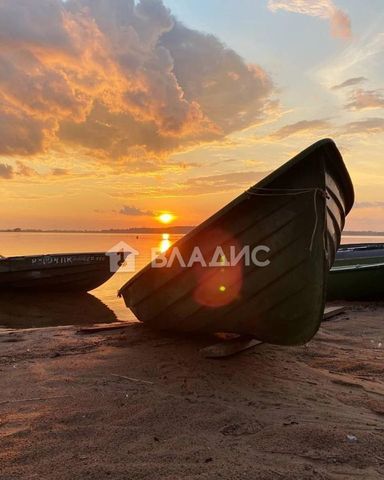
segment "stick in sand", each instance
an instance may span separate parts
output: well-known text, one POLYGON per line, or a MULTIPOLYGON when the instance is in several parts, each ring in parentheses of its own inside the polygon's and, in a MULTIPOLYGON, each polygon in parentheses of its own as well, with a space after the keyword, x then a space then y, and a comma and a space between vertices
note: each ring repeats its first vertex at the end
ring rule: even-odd
POLYGON ((113 374, 111 374, 112 376, 123 379, 134 382, 139 383, 141 383, 153 385, 153 382, 148 381, 134 378, 121 375, 113 374))
POLYGON ((15 403, 31 402, 38 401, 46 401, 54 399, 73 398, 72 395, 65 395, 63 396, 42 397, 33 398, 21 399, 15 399, 7 400, 0 402, 0 405, 15 403))

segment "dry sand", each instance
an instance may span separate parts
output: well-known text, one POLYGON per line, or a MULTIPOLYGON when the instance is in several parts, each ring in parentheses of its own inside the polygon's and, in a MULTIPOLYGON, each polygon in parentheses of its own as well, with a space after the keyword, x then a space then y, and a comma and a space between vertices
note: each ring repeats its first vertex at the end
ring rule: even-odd
POLYGON ((306 346, 291 348, 264 345, 227 360, 208 360, 201 357, 198 349, 211 343, 213 339, 164 335, 152 332, 141 325, 134 324, 123 331, 86 336, 77 335, 74 327, 5 333, 0 335, 0 480, 27 479, 146 479, 151 480, 208 479, 248 480, 261 479, 379 479, 384 477, 384 328, 384 304, 349 304, 347 313, 323 325, 318 335, 306 346), (143 381, 133 381, 118 376, 132 377, 143 381))

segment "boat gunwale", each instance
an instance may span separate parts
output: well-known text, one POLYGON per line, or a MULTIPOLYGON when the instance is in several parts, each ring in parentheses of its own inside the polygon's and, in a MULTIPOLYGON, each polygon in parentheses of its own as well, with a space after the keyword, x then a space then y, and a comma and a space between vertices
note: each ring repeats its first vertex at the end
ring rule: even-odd
POLYGON ((333 267, 330 271, 333 274, 345 273, 358 271, 369 270, 378 270, 382 268, 384 269, 384 262, 379 262, 381 263, 367 264, 358 264, 360 263, 349 265, 338 265, 333 267))
POLYGON ((384 243, 374 243, 370 244, 341 244, 338 250, 340 253, 349 251, 354 252, 367 251, 371 250, 373 251, 383 249, 384 251, 384 243))
MULTIPOLYGON (((56 257, 79 256, 103 256, 108 257, 107 254, 109 252, 83 252, 81 253, 62 253, 42 254, 30 255, 20 256, 4 257, 0 257, 0 262, 13 261, 17 260, 18 261, 26 260, 36 258, 56 257)), ((114 253, 119 253, 117 252, 111 252, 114 253)))

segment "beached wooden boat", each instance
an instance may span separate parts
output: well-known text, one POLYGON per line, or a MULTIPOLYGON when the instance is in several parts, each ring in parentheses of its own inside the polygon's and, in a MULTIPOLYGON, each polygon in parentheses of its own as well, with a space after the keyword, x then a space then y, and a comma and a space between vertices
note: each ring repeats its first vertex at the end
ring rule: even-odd
POLYGON ((384 300, 384 262, 380 263, 373 263, 369 262, 365 263, 337 266, 333 267, 330 273, 328 281, 328 300, 384 300))
POLYGON ((103 253, 72 253, 70 254, 61 254, 0 258, 0 291, 12 289, 31 289, 43 291, 50 289, 58 289, 65 291, 87 292, 96 288, 107 281, 114 273, 110 267, 110 257, 103 253))
POLYGON ((318 330, 324 310, 327 277, 339 245, 345 217, 352 207, 354 199, 353 186, 340 154, 333 141, 326 139, 314 144, 248 190, 173 245, 159 262, 153 262, 133 277, 119 292, 138 319, 155 328, 191 332, 229 332, 248 335, 265 342, 290 345, 307 342, 318 330), (235 264, 235 254, 248 249, 258 258, 249 263, 246 252, 239 263, 235 264), (164 263, 168 266, 161 268, 154 267, 164 263), (204 263, 198 253, 202 251, 204 263), (219 246, 222 254, 217 256, 219 246))

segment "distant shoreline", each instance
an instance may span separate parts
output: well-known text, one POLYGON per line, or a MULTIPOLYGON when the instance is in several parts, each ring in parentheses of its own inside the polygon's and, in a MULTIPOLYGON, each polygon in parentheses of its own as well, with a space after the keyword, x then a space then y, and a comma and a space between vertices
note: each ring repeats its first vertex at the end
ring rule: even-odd
MULTIPOLYGON (((50 230, 38 229, 0 229, 0 233, 55 233, 94 234, 161 234, 165 233, 174 234, 186 234, 196 227, 192 226, 165 226, 163 227, 135 227, 127 229, 113 229, 91 230, 66 230, 54 229, 50 230)), ((342 236, 384 236, 384 232, 368 231, 344 231, 342 236)))
POLYGON ((384 236, 384 232, 366 231, 344 231, 343 230, 342 235, 347 236, 384 236))
POLYGON ((161 234, 165 233, 174 234, 183 234, 187 233, 193 229, 193 226, 166 226, 162 227, 157 227, 153 228, 147 227, 137 227, 126 229, 113 229, 91 230, 66 230, 54 229, 50 230, 38 229, 22 229, 18 228, 14 229, 0 229, 0 233, 58 233, 62 234, 65 233, 98 234, 161 234))

